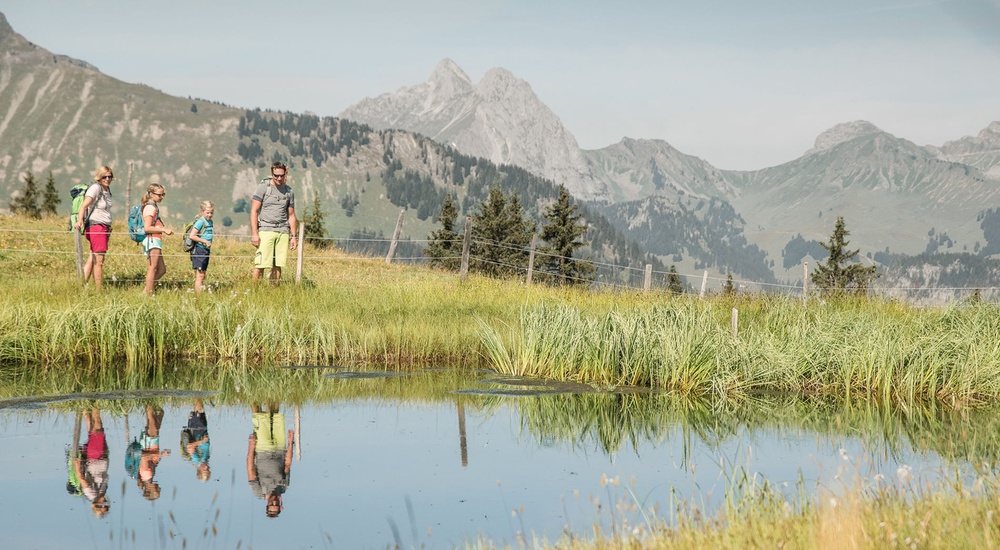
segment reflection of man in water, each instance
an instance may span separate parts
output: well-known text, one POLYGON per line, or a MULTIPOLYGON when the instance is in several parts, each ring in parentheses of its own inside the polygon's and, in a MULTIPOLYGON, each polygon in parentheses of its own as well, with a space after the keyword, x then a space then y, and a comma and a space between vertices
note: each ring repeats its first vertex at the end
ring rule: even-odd
POLYGON ((159 433, 164 413, 161 407, 146 406, 146 425, 140 437, 139 442, 142 448, 139 466, 138 485, 146 499, 151 501, 159 498, 161 493, 158 483, 154 481, 155 470, 162 457, 171 454, 169 449, 161 451, 159 445, 159 433))
POLYGON ((189 414, 186 427, 181 432, 180 450, 182 457, 191 462, 196 468, 196 478, 205 483, 212 476, 209 465, 210 443, 207 428, 207 421, 202 401, 195 398, 193 408, 189 414))
POLYGON ((106 492, 108 488, 108 447, 99 411, 95 409, 83 415, 87 423, 88 438, 85 444, 81 446, 79 450, 74 450, 74 456, 72 462, 73 471, 81 493, 90 501, 92 511, 96 517, 101 518, 108 513, 110 504, 106 497, 106 492))
POLYGON ((294 430, 288 430, 286 439, 284 415, 280 413, 276 404, 270 404, 267 412, 262 412, 261 406, 252 406, 253 433, 249 437, 247 460, 248 481, 253 495, 266 500, 266 516, 277 517, 283 508, 282 496, 289 484, 289 476, 292 457, 294 430))

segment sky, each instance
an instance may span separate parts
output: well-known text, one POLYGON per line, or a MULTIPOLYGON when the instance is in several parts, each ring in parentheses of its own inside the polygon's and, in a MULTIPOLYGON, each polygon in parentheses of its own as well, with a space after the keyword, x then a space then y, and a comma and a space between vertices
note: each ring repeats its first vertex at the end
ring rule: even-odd
POLYGON ((817 135, 839 123, 865 119, 892 134, 920 145, 936 145, 978 133, 993 121, 1000 121, 1000 0, 796 0, 721 1, 627 0, 284 0, 276 3, 251 0, 5 0, 0 9, 14 30, 42 48, 89 62, 106 74, 127 82, 143 83, 173 95, 219 101, 237 107, 271 109, 335 116, 358 101, 425 81, 442 58, 451 58, 476 82, 490 68, 503 67, 527 82, 586 150, 604 147, 626 138, 663 139, 682 152, 699 157, 722 169, 751 170, 791 161, 812 147, 817 135))

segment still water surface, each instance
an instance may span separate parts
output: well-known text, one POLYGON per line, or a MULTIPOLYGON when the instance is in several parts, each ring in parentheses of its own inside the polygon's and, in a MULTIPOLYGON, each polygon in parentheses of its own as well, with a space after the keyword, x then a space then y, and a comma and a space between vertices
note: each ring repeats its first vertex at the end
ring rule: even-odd
POLYGON ((407 375, 372 382, 371 374, 340 372, 328 382, 344 388, 365 384, 356 396, 292 403, 259 404, 241 403, 212 392, 165 392, 146 396, 108 395, 0 402, 0 493, 5 501, 0 518, 5 548, 275 548, 417 548, 448 548, 484 537, 500 545, 568 536, 591 537, 595 523, 607 531, 636 527, 653 515, 668 519, 677 498, 710 509, 719 505, 728 479, 740 471, 760 475, 793 495, 796 482, 835 490, 854 477, 897 484, 901 471, 923 480, 953 466, 969 470, 969 459, 993 440, 973 449, 932 434, 954 432, 943 419, 930 415, 938 427, 926 439, 899 417, 880 411, 849 414, 780 403, 692 404, 654 395, 575 393, 563 388, 513 385, 481 373, 458 380, 444 398, 410 399, 384 397, 378 386, 408 384, 407 375), (106 474, 108 511, 100 518, 72 472, 71 448, 76 438, 84 449, 80 471, 100 466, 99 431, 87 432, 100 420, 107 446, 107 470, 106 474), (268 421, 277 432, 275 452, 251 451, 255 406, 259 407, 256 444, 266 447, 268 421), (271 486, 284 488, 277 517, 267 517, 268 502, 257 495, 271 486), (203 404, 208 433, 184 431, 199 398, 203 404), (280 433, 296 432, 286 476, 280 433), (125 468, 131 441, 145 447, 137 469, 125 468), (152 436, 160 409, 158 453, 152 436), (182 441, 196 444, 182 450, 182 441))

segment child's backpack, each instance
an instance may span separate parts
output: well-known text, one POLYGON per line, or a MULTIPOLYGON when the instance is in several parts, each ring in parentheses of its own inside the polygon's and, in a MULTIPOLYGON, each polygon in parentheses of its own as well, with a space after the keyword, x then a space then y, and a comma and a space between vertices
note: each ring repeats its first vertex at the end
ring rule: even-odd
MULTIPOLYGON (((132 207, 129 212, 128 219, 128 231, 131 239, 137 243, 141 243, 146 238, 145 228, 142 213, 144 205, 141 203, 132 207)), ((154 220, 154 225, 159 218, 158 205, 154 204, 155 211, 154 220)))
POLYGON ((134 479, 138 479, 138 473, 142 455, 142 445, 135 439, 127 447, 125 455, 125 469, 127 474, 134 479))
POLYGON ((72 187, 69 192, 71 197, 71 212, 69 228, 71 232, 79 217, 79 211, 90 184, 87 184, 78 184, 72 187))
POLYGON ((185 224, 183 228, 183 232, 184 238, 182 247, 184 252, 191 252, 195 246, 195 242, 189 238, 189 234, 195 223, 201 217, 199 216, 193 220, 185 224))

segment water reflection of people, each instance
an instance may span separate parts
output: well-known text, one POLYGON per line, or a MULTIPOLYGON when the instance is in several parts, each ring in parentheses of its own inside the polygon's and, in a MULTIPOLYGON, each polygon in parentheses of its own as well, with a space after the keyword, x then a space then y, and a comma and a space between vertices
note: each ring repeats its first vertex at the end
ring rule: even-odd
POLYGON ((183 458, 191 462, 196 468, 196 478, 203 482, 207 482, 211 475, 209 464, 210 448, 210 442, 207 427, 207 421, 203 404, 200 399, 195 399, 192 409, 188 416, 186 427, 182 429, 180 443, 180 451, 183 458))
POLYGON ((106 438, 99 410, 95 409, 83 414, 87 425, 87 440, 79 449, 75 449, 71 460, 73 476, 68 486, 78 487, 80 492, 90 501, 92 511, 96 517, 102 518, 109 512, 110 504, 107 499, 109 454, 106 438))
POLYGON ((264 413, 259 406, 251 406, 252 414, 253 432, 249 437, 247 460, 248 481, 253 494, 259 498, 264 498, 266 502, 265 512, 268 517, 277 517, 283 509, 282 497, 288 486, 294 441, 294 430, 288 430, 286 435, 284 417, 276 404, 271 404, 264 413))
POLYGON ((142 491, 143 496, 148 500, 155 500, 159 498, 161 491, 159 484, 154 481, 155 470, 159 463, 161 458, 170 454, 170 449, 160 450, 159 441, 159 433, 164 413, 161 407, 146 406, 146 425, 140 437, 139 442, 142 448, 138 471, 138 486, 142 491))

